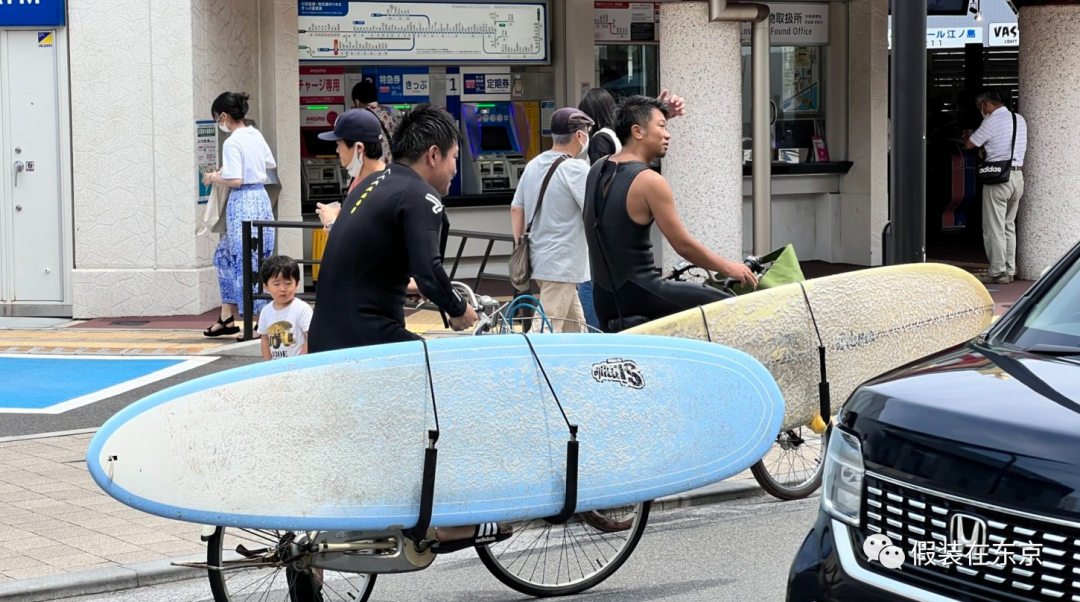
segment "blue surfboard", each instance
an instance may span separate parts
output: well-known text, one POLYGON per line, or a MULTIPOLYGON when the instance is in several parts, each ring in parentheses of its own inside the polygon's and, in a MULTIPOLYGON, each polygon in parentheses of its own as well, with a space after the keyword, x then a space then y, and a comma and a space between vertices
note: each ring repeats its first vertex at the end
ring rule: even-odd
POLYGON ((447 338, 425 342, 410 342, 316 354, 243 367, 206 376, 151 395, 118 412, 95 435, 86 454, 90 473, 102 490, 131 507, 163 517, 205 524, 241 527, 314 530, 412 528, 418 519, 427 431, 439 426, 438 461, 431 527, 442 527, 553 516, 562 509, 566 485, 567 421, 577 426, 580 454, 577 512, 645 501, 715 483, 748 469, 770 449, 784 417, 784 403, 774 379, 758 361, 742 352, 712 343, 647 335, 543 334, 447 338))

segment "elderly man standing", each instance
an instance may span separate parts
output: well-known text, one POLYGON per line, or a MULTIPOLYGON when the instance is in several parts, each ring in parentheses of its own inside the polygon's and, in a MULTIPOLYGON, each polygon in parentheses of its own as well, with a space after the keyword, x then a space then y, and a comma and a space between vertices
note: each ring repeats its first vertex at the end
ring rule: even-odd
POLYGON ((511 207, 512 231, 516 242, 528 231, 532 274, 540 289, 540 301, 554 332, 581 332, 586 317, 576 287, 590 278, 588 251, 582 214, 589 167, 587 151, 593 120, 577 108, 563 108, 553 114, 551 124, 553 147, 530 161, 520 178, 511 207))
POLYGON ((967 148, 982 147, 985 153, 984 166, 996 163, 1001 165, 1000 176, 994 179, 1000 183, 983 183, 983 231, 984 243, 990 266, 988 273, 980 278, 983 283, 1006 284, 1013 281, 1016 267, 1016 219, 1018 204, 1024 192, 1024 179, 1022 170, 1027 146, 1027 124, 1025 118, 1009 111, 1003 104, 1001 97, 996 92, 984 92, 976 97, 976 104, 984 118, 982 124, 966 141, 967 148))

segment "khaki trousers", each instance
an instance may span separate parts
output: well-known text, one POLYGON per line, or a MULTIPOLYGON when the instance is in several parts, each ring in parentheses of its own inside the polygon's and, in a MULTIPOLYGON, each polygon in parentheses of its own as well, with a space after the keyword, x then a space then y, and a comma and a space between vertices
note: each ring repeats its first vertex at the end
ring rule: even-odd
POLYGON ((1008 183, 983 185, 983 232, 984 244, 990 265, 988 273, 992 278, 1004 274, 1015 275, 1016 267, 1016 219, 1018 204, 1024 192, 1024 177, 1022 171, 1012 171, 1008 183))
MULTIPOLYGON (((581 324, 585 323, 584 312, 577 289, 577 284, 572 283, 537 280, 540 289, 539 299, 545 314, 551 324, 553 331, 557 333, 567 332, 571 333, 584 332, 581 324), (575 322, 565 322, 570 319, 575 322)), ((532 328, 532 332, 539 332, 541 327, 541 319, 535 318, 532 328)))

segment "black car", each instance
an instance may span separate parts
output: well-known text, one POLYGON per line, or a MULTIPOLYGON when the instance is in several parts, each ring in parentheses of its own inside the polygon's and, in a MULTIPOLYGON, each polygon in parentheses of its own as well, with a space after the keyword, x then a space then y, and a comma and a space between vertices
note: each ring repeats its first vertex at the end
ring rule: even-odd
POLYGON ((789 602, 917 600, 923 602, 969 601, 1080 602, 1080 244, 1059 261, 989 330, 972 341, 909 365, 864 384, 847 400, 829 436, 823 478, 821 512, 791 566, 787 598, 789 602), (887 554, 879 551, 886 545, 894 546, 887 554))

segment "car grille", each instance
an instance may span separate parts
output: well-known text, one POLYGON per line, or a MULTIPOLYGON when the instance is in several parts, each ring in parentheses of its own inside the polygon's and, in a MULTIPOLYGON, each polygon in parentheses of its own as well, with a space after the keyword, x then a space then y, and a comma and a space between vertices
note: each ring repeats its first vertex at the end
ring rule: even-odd
POLYGON ((1080 525, 1066 525, 1001 509, 992 509, 953 497, 932 493, 869 473, 865 477, 863 516, 865 528, 857 545, 861 555, 863 540, 873 533, 884 533, 908 555, 902 570, 894 571, 872 562, 871 568, 895 579, 928 581, 946 590, 957 588, 990 600, 1019 600, 1080 602, 1080 525), (966 559, 943 566, 928 564, 916 567, 913 552, 918 542, 936 542, 937 547, 951 543, 950 522, 955 512, 982 518, 986 523, 987 545, 992 549, 1003 542, 1012 555, 1002 564, 996 556, 987 557, 985 565, 974 565, 966 559), (1034 560, 1026 565, 1022 563, 1022 546, 1033 550, 1032 544, 1041 545, 1034 560))

